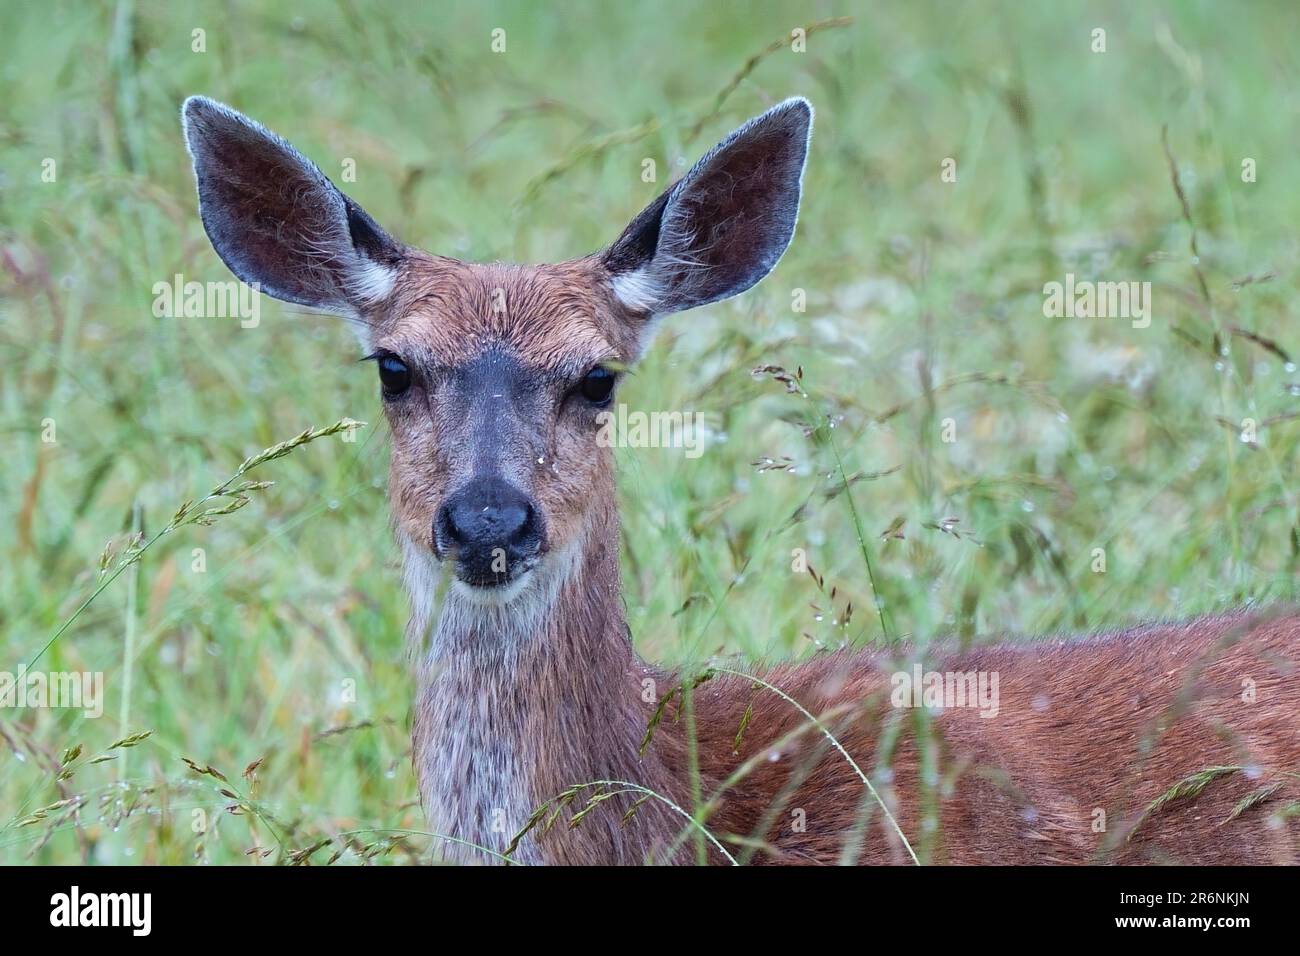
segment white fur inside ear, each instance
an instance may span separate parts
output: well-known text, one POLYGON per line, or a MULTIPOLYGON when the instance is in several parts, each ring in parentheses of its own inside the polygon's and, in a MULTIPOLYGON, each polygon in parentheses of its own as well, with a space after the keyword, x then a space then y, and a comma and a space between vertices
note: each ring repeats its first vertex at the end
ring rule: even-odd
POLYGON ((375 304, 391 296, 396 280, 396 270, 389 266, 362 258, 355 268, 350 269, 347 280, 348 292, 351 297, 367 304, 375 304))
POLYGON ((355 266, 349 270, 346 281, 346 291, 350 301, 358 303, 360 307, 340 308, 334 310, 348 320, 362 348, 367 351, 372 347, 371 325, 366 316, 365 307, 378 304, 390 297, 396 285, 397 269, 362 257, 355 266))
POLYGON ((632 271, 615 275, 612 280, 614 294, 624 306, 632 310, 642 312, 653 312, 660 297, 659 284, 646 266, 632 271))

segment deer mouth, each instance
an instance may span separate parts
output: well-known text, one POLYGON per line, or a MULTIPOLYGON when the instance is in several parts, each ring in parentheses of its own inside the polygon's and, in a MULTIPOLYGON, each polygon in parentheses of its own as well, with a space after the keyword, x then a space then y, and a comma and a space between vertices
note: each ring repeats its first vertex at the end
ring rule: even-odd
POLYGON ((439 542, 435 541, 435 556, 451 566, 457 588, 463 593, 476 593, 493 602, 508 592, 517 592, 519 586, 531 577, 547 552, 545 545, 540 542, 522 551, 512 547, 497 545, 490 547, 438 547, 439 542))
POLYGON ((498 574, 487 577, 470 573, 457 561, 453 590, 469 603, 487 606, 496 606, 508 604, 529 588, 535 577, 534 570, 539 561, 536 557, 521 563, 509 573, 498 574))
POLYGON ((455 576, 458 583, 472 590, 487 593, 507 590, 523 582, 530 576, 538 561, 538 556, 532 556, 524 559, 516 559, 508 571, 501 572, 485 571, 479 567, 457 560, 455 566, 455 576))

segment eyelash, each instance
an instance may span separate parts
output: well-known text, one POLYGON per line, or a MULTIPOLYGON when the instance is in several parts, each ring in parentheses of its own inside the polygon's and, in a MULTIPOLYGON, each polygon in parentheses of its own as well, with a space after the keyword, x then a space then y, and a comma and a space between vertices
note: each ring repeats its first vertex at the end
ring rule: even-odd
POLYGON ((381 350, 366 356, 366 360, 372 360, 376 362, 381 383, 381 394, 384 400, 389 401, 397 400, 408 391, 412 383, 413 377, 410 368, 402 358, 393 353, 381 350))

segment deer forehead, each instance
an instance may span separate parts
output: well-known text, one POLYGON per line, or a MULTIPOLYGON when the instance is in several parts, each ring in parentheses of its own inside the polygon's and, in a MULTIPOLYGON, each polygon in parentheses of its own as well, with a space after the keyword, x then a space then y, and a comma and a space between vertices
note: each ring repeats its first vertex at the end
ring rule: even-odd
POLYGON ((635 327, 611 292, 608 277, 592 264, 582 260, 550 265, 477 264, 420 255, 406 262, 373 341, 375 345, 411 359, 446 367, 463 367, 488 352, 508 352, 526 367, 578 375, 600 361, 629 360, 635 347, 635 327))

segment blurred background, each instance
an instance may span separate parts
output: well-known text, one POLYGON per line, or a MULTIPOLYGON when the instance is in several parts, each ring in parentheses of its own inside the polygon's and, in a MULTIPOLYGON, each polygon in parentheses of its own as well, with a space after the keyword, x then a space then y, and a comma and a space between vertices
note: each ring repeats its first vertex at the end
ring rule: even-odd
POLYGON ((409 764, 410 679, 401 648, 405 609, 385 501, 387 438, 374 374, 342 321, 262 299, 260 320, 155 317, 155 283, 231 279, 203 235, 177 113, 184 96, 201 92, 236 106, 291 140, 398 238, 435 252, 475 260, 555 261, 609 243, 631 217, 736 124, 790 94, 807 95, 818 110, 797 237, 776 271, 748 295, 672 319, 620 397, 632 409, 705 413, 710 441, 697 459, 677 449, 619 449, 626 605, 639 652, 661 662, 791 657, 838 645, 1050 635, 1296 597, 1299 552, 1300 328, 1294 312, 1300 67, 1291 3, 841 4, 595 4, 563 12, 532 3, 55 3, 0 7, 0 435, 0 670, 103 671, 105 714, 0 707, 0 863, 416 862, 432 855, 409 764), (248 476, 276 482, 239 511, 164 535, 130 566, 119 564, 134 532, 149 538, 261 448, 348 416, 368 423, 351 442, 325 436, 248 476), (1045 318, 1044 284, 1076 280, 1151 282, 1150 327, 1122 318, 1045 318))

